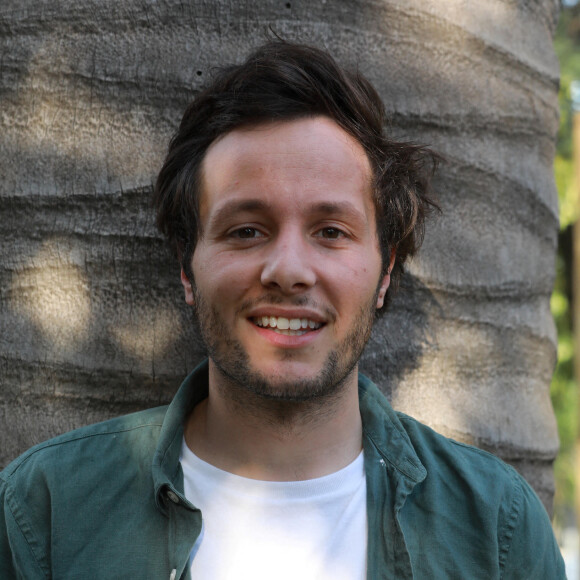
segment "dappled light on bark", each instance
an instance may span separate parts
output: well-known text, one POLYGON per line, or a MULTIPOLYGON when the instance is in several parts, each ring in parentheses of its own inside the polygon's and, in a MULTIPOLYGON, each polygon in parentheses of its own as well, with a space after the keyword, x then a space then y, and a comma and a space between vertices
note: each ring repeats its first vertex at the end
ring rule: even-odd
POLYGON ((175 309, 165 308, 156 308, 146 305, 138 312, 133 314, 133 320, 117 321, 110 325, 110 331, 116 342, 125 352, 146 363, 151 359, 155 351, 164 352, 173 345, 181 332, 179 316, 175 309))
POLYGON ((10 290, 11 298, 10 303, 12 308, 22 316, 29 318, 34 324, 38 331, 44 335, 48 349, 57 352, 63 349, 74 349, 77 344, 88 336, 91 308, 87 277, 83 269, 78 265, 70 262, 70 256, 62 255, 58 240, 51 240, 44 243, 36 254, 23 263, 22 268, 13 278, 10 290))

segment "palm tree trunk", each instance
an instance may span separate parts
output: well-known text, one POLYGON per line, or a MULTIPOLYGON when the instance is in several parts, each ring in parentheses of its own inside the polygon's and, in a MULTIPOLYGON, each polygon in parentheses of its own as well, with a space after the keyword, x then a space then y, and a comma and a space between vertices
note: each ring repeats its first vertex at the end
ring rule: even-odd
POLYGON ((548 390, 555 359, 555 332, 549 309, 558 225, 552 166, 557 119, 557 62, 551 46, 558 6, 555 0, 519 3, 490 0, 471 3, 406 0, 314 2, 254 0, 240 2, 64 1, 9 0, 0 7, 0 256, 0 433, 0 465, 32 444, 73 427, 168 401, 185 373, 204 355, 182 300, 178 271, 154 228, 148 199, 168 141, 187 103, 217 65, 235 60, 266 38, 268 26, 281 36, 326 46, 343 63, 359 67, 376 84, 392 117, 393 133, 431 145, 447 157, 436 183, 444 213, 428 230, 424 252, 413 263, 390 313, 377 325, 361 368, 381 385, 395 406, 447 434, 490 450, 517 465, 549 508, 553 491, 551 464, 559 445, 548 390))

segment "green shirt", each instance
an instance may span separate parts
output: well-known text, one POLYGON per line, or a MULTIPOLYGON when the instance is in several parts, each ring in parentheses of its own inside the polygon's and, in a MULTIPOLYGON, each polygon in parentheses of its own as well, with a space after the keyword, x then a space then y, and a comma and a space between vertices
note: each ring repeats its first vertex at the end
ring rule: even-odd
MULTIPOLYGON (((179 460, 185 420, 193 406, 208 395, 207 363, 203 363, 185 380, 171 404, 76 430, 34 447, 7 466, 0 476, 0 578, 33 580, 43 578, 68 579, 152 579, 189 578, 188 558, 201 529, 201 513, 183 497, 183 476, 179 460)), ((411 418, 394 412, 380 391, 365 377, 359 376, 360 407, 363 424, 368 516, 368 579, 510 579, 541 580, 565 578, 564 566, 545 510, 527 483, 510 467, 488 453, 448 440, 411 418)))

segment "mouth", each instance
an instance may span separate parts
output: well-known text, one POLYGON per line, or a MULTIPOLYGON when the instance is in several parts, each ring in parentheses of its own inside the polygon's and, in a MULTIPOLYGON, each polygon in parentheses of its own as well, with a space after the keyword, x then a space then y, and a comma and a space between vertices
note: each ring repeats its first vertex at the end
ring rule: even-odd
POLYGON ((271 316, 261 316, 251 318, 253 324, 261 328, 266 328, 280 334, 291 336, 298 336, 306 334, 322 327, 323 323, 306 318, 291 318, 271 316))

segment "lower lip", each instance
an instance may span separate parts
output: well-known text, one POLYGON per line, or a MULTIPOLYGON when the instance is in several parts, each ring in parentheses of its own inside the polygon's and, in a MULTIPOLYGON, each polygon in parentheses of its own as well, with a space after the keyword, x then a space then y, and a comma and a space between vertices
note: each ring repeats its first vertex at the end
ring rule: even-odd
POLYGON ((249 321, 258 334, 267 340, 272 344, 284 348, 299 348, 307 345, 318 337, 324 326, 322 326, 316 330, 312 330, 300 335, 287 335, 279 333, 270 328, 260 327, 249 321))

